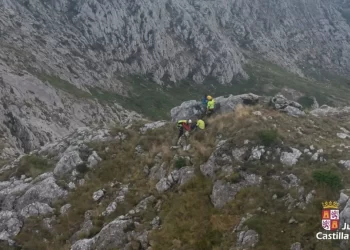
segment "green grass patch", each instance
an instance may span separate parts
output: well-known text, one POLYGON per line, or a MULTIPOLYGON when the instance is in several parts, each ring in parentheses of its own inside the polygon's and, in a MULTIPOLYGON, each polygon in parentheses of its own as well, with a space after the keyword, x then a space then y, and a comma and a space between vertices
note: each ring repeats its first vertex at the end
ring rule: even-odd
POLYGON ((65 244, 57 245, 54 241, 55 235, 51 234, 48 230, 43 227, 42 220, 43 218, 36 217, 32 217, 25 220, 23 228, 21 228, 21 232, 15 237, 16 242, 19 246, 19 249, 27 250, 31 250, 38 249, 36 250, 55 249, 64 249, 62 246, 65 244), (34 240, 39 239, 41 240, 34 240))
POLYGON ((340 174, 329 169, 321 169, 319 170, 315 170, 312 175, 314 180, 319 184, 322 185, 326 185, 335 190, 339 190, 343 188, 342 180, 340 174))
POLYGON ((92 98, 97 99, 99 102, 107 104, 114 103, 121 103, 123 98, 124 97, 116 93, 104 90, 98 87, 89 88, 90 93, 91 91, 92 98))
POLYGON ((25 175, 26 177, 30 177, 34 178, 44 173, 52 170, 53 169, 53 165, 46 159, 39 156, 33 155, 30 155, 22 157, 18 165, 15 169, 15 171, 13 175, 19 178, 21 175, 25 175))
POLYGON ((239 172, 234 172, 228 176, 225 177, 225 180, 232 183, 240 183, 238 182, 242 181, 243 177, 241 176, 239 172))
POLYGON ((299 76, 288 71, 274 64, 257 59, 252 59, 249 64, 244 67, 251 79, 245 81, 241 81, 242 84, 246 84, 245 90, 251 90, 260 94, 269 96, 277 94, 283 87, 291 88, 301 92, 306 96, 315 96, 320 105, 326 104, 331 106, 335 104, 348 104, 349 102, 347 97, 350 92, 350 87, 345 83, 349 81, 344 78, 328 74, 327 77, 323 77, 317 80, 299 77, 299 76))
POLYGON ((126 108, 133 110, 144 115, 153 120, 168 119, 170 118, 169 114, 171 109, 172 108, 180 104, 184 101, 194 99, 198 99, 202 98, 194 93, 198 93, 192 85, 184 82, 177 85, 173 85, 161 86, 153 82, 142 76, 129 76, 129 77, 120 79, 129 89, 128 96, 118 96, 117 102, 126 108))
POLYGON ((185 159, 181 157, 179 158, 175 161, 175 168, 179 169, 186 166, 186 159, 185 159))
POLYGON ((305 108, 311 108, 314 103, 313 99, 312 98, 307 96, 302 96, 304 97, 300 97, 297 101, 299 103, 305 108))
MULTIPOLYGON (((304 93, 305 97, 300 100, 306 107, 310 106, 312 101, 311 97, 315 96, 320 105, 326 104, 330 105, 337 104, 344 104, 348 103, 348 96, 350 89, 343 79, 332 77, 330 82, 326 82, 312 80, 300 77, 274 64, 258 60, 251 60, 249 64, 244 67, 250 78, 247 80, 236 79, 227 85, 220 84, 212 77, 207 77, 203 84, 197 85, 190 79, 186 79, 176 83, 165 82, 164 86, 159 85, 142 76, 131 76, 120 79, 125 85, 130 87, 128 97, 119 96, 117 101, 122 105, 145 115, 152 119, 169 119, 169 113, 172 108, 179 105, 184 101, 191 100, 196 100, 200 101, 204 94, 209 94, 215 97, 220 96, 237 95, 251 92, 261 95, 272 96, 276 94, 283 88, 291 88, 304 93), (334 87, 335 83, 337 87, 334 87)), ((106 93, 104 99, 110 99, 106 93)))
POLYGON ((160 215, 162 222, 162 228, 153 232, 151 238, 155 244, 151 247, 156 250, 171 249, 195 249, 208 250, 220 245, 222 236, 222 232, 219 227, 214 226, 215 221, 214 210, 210 201, 209 195, 211 191, 211 182, 201 177, 197 177, 184 187, 184 192, 177 194, 169 194, 169 195, 164 202, 162 211, 160 215))
POLYGON ((285 87, 294 89, 303 93, 305 97, 301 98, 300 102, 308 108, 311 104, 311 96, 315 96, 320 105, 325 104, 331 105, 338 104, 345 104, 349 103, 348 98, 350 91, 349 81, 345 79, 334 76, 329 76, 323 81, 316 81, 300 77, 278 66, 268 62, 255 59, 252 59, 244 68, 250 77, 248 80, 236 79, 227 85, 222 85, 214 77, 207 77, 202 85, 195 84, 192 79, 185 79, 176 83, 166 81, 162 86, 150 80, 147 76, 133 75, 118 78, 124 85, 127 90, 127 94, 123 95, 105 90, 98 87, 90 87, 88 92, 81 90, 72 84, 56 76, 43 73, 35 73, 40 80, 47 82, 56 88, 71 94, 79 98, 94 99, 105 104, 114 103, 118 103, 127 109, 135 111, 153 120, 170 119, 170 110, 185 101, 190 100, 196 100, 200 101, 204 94, 209 94, 215 97, 220 96, 237 95, 251 92, 261 95, 273 96, 285 87))
POLYGON ((276 143, 278 139, 279 135, 277 130, 263 130, 258 132, 258 136, 260 140, 261 143, 265 146, 270 146, 276 143))
POLYGON ((255 189, 250 188, 242 190, 236 198, 236 200, 232 203, 236 209, 243 213, 250 212, 249 210, 255 208, 254 216, 249 219, 244 223, 248 228, 256 231, 259 235, 259 242, 254 249, 262 250, 267 249, 284 249, 291 246, 295 242, 301 242, 304 249, 334 249, 338 249, 330 242, 323 241, 318 241, 315 236, 317 232, 322 231, 321 220, 320 220, 323 201, 334 199, 335 193, 326 186, 316 190, 317 195, 310 204, 307 205, 306 209, 293 208, 292 210, 287 210, 282 197, 278 196, 276 200, 271 199, 272 195, 276 192, 278 186, 271 186, 269 183, 268 188, 251 192, 255 189), (256 212, 257 206, 263 209, 267 212, 256 212), (293 218, 298 222, 295 225, 288 222, 293 218), (260 203, 255 203, 249 200, 256 200, 260 203))
POLYGON ((54 87, 67 93, 74 95, 75 97, 82 98, 91 98, 91 94, 78 88, 74 85, 67 81, 62 79, 59 77, 54 75, 50 75, 45 73, 40 73, 35 75, 42 81, 45 82, 47 82, 54 87))

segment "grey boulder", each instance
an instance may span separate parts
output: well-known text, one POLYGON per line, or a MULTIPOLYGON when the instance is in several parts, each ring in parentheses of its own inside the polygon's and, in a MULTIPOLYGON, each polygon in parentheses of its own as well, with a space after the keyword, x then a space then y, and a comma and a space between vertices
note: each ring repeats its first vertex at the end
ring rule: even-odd
MULTIPOLYGON (((260 97, 254 94, 250 93, 248 94, 239 95, 233 96, 235 95, 230 95, 227 97, 219 96, 221 97, 214 97, 215 102, 216 106, 216 113, 221 114, 229 112, 233 112, 237 106, 237 105, 241 104, 246 105, 256 105, 259 101, 260 97)), ((171 109, 171 113, 172 121, 176 121, 181 119, 200 118, 205 114, 206 110, 206 106, 201 103, 201 102, 193 100, 188 101, 184 102, 179 106, 171 109)))

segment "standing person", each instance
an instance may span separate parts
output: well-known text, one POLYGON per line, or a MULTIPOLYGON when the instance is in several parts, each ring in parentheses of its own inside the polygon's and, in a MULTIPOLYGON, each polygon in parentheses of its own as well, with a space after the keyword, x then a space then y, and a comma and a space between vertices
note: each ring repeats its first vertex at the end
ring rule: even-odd
POLYGON ((183 135, 184 131, 185 130, 189 132, 190 131, 191 131, 192 120, 190 119, 188 120, 180 120, 177 122, 177 126, 179 129, 179 134, 178 139, 183 135))
POLYGON ((207 101, 208 103, 207 96, 209 95, 205 94, 202 99, 202 103, 206 108, 207 105, 207 101))
POLYGON ((215 102, 213 98, 210 96, 208 96, 207 99, 208 100, 207 105, 207 110, 206 115, 209 117, 213 114, 215 106, 215 102))

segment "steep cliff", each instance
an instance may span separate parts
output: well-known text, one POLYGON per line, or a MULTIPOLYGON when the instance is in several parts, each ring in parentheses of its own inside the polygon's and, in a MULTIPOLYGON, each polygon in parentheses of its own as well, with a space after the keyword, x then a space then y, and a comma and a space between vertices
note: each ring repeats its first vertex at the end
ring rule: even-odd
POLYGON ((294 72, 302 74, 304 68, 321 68, 330 72, 349 74, 350 56, 349 34, 350 28, 347 22, 345 12, 346 2, 323 0, 300 1, 248 1, 232 0, 210 1, 117 1, 72 1, 68 0, 50 1, 29 0, 25 1, 14 1, 4 0, 1 5, 1 44, 11 50, 16 49, 30 56, 29 65, 22 66, 49 70, 64 77, 78 86, 95 86, 99 84, 106 88, 117 90, 119 86, 114 74, 152 74, 155 81, 180 80, 190 76, 195 82, 202 82, 207 76, 214 76, 222 83, 227 83, 239 76, 248 77, 242 67, 246 60, 245 52, 251 52, 285 67, 294 72))
MULTIPOLYGON (((1 157, 5 159, 20 154, 29 152, 47 143, 52 142, 69 134, 79 127, 86 126, 104 126, 119 123, 127 123, 135 119, 142 119, 141 115, 123 109, 120 105, 100 103, 92 98, 83 98, 72 94, 59 91, 49 84, 45 84, 36 78, 29 74, 25 73, 19 75, 6 65, 0 65, 0 118, 1 140, 0 148, 2 152, 1 157)), ((78 93, 85 93, 74 88, 72 88, 78 93)))
POLYGON ((350 31, 346 1, 313 0, 305 2, 301 0, 285 1, 251 1, 231 0, 209 1, 184 0, 174 1, 131 1, 91 0, 87 1, 59 0, 3 0, 0 4, 0 45, 1 99, 3 104, 0 108, 5 140, 12 141, 20 151, 27 151, 60 135, 64 135, 83 124, 95 124, 99 121, 128 121, 130 117, 140 117, 115 106, 115 102, 130 94, 130 87, 125 80, 125 76, 142 75, 160 83, 188 79, 197 83, 214 80, 222 84, 249 78, 250 73, 245 66, 250 63, 250 59, 257 58, 269 61, 299 75, 327 73, 349 76, 350 62, 350 31))

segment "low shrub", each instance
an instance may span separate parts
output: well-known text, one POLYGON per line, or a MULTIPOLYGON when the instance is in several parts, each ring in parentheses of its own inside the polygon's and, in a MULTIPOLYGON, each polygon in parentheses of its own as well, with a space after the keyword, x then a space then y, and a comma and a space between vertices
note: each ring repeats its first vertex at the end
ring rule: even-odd
POLYGON ((225 178, 226 180, 227 181, 233 183, 240 183, 238 182, 242 181, 243 177, 239 174, 241 173, 235 172, 225 178))
POLYGON ((297 101, 299 103, 305 108, 311 108, 314 103, 314 102, 313 98, 306 96, 302 96, 304 97, 300 97, 297 101))
POLYGON ((186 160, 183 158, 181 157, 175 161, 175 166, 178 170, 179 169, 185 166, 186 164, 186 160))
POLYGON ((277 130, 262 130, 258 132, 258 136, 261 142, 264 146, 270 146, 276 143, 278 139, 279 136, 277 130))
POLYGON ((88 172, 89 169, 85 163, 82 163, 76 166, 76 170, 80 173, 83 174, 87 172, 88 172))
POLYGON ((323 170, 315 170, 312 175, 314 180, 319 184, 329 186, 331 189, 338 190, 342 189, 343 187, 342 181, 340 175, 330 170, 326 170, 322 169, 323 170))
POLYGON ((34 155, 30 155, 22 157, 17 167, 16 171, 14 175, 19 178, 22 175, 26 175, 24 176, 35 178, 35 177, 51 170, 52 170, 52 166, 48 161, 48 160, 38 156, 34 155))

